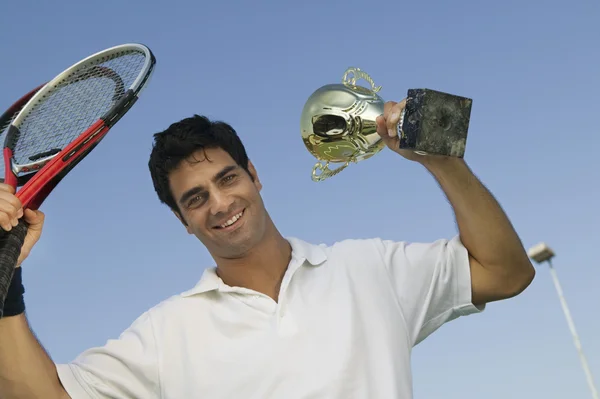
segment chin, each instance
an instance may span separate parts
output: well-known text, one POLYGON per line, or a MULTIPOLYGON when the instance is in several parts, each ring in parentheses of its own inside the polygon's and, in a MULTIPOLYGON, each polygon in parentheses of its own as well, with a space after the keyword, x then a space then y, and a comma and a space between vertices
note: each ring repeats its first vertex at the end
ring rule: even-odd
POLYGON ((228 258, 232 259, 239 258, 243 257, 249 252, 257 245, 262 241, 262 237, 256 234, 252 234, 250 235, 246 234, 242 237, 237 237, 230 241, 223 243, 219 247, 219 251, 222 255, 220 256, 223 258, 228 258))
POLYGON ((213 248, 210 252, 219 257, 225 259, 234 259, 243 257, 264 240, 266 231, 264 220, 257 219, 257 215, 253 212, 249 212, 247 207, 246 211, 244 223, 240 228, 227 234, 218 234, 210 238, 205 242, 205 246, 213 248))

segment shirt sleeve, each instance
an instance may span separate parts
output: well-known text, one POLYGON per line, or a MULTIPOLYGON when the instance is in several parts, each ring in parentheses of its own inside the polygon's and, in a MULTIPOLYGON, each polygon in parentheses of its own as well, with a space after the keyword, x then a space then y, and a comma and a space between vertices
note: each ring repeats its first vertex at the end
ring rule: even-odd
POLYGON ((78 356, 75 360, 68 364, 57 364, 58 375, 65 389, 72 399, 95 399, 160 398, 160 388, 158 371, 156 342, 149 313, 145 313, 141 316, 115 340, 109 340, 105 346, 87 350, 78 356))
POLYGON ((468 252, 457 236, 450 240, 439 240, 432 243, 410 243, 385 240, 379 241, 380 251, 408 328, 412 344, 416 345, 446 323, 459 317, 483 311, 486 305, 477 307, 472 304, 471 278, 468 252))

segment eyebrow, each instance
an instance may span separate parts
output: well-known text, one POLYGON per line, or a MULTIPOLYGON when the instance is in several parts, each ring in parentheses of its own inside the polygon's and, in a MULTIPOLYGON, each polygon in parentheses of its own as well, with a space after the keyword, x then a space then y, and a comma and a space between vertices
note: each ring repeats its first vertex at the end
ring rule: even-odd
POLYGON ((227 175, 229 173, 234 170, 238 168, 238 166, 236 165, 231 165, 224 168, 213 177, 213 181, 217 181, 221 179, 227 175))
MULTIPOLYGON (((182 195, 178 201, 180 205, 185 205, 183 204, 196 195, 201 194, 207 191, 204 186, 198 185, 188 190, 182 195)), ((239 167, 236 165, 231 165, 224 168, 215 175, 212 180, 217 181, 223 178, 229 173, 239 167)))

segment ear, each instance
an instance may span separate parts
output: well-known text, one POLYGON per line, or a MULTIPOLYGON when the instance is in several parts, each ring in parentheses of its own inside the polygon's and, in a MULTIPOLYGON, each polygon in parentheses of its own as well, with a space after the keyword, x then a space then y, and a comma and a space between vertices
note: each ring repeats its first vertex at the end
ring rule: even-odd
POLYGON ((188 233, 189 234, 193 234, 190 229, 190 227, 185 221, 179 212, 172 210, 172 211, 180 222, 182 223, 188 233))
POLYGON ((258 191, 261 191, 262 189, 262 183, 261 183, 256 170, 252 162, 250 160, 248 163, 248 169, 250 173, 251 176, 253 177, 255 186, 257 187, 258 191))

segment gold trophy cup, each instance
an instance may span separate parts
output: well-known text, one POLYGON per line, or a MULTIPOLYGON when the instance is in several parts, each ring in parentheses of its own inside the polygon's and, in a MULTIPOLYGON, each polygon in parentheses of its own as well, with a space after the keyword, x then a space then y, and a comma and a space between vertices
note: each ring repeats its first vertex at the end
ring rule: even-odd
MULTIPOLYGON (((371 157, 386 147, 376 130, 376 118, 383 113, 385 101, 377 94, 381 89, 367 73, 357 68, 348 68, 343 75, 342 83, 325 85, 316 90, 308 99, 302 111, 300 125, 303 142, 308 150, 318 161, 312 169, 312 181, 322 181, 339 173, 349 165, 371 157), (359 79, 364 79, 371 87, 356 85, 359 79), (339 164, 335 169, 329 169, 330 163, 339 164)), ((424 155, 439 155, 463 157, 465 149, 472 103, 471 99, 427 89, 409 89, 406 106, 397 127, 401 149, 408 149, 424 155)))

